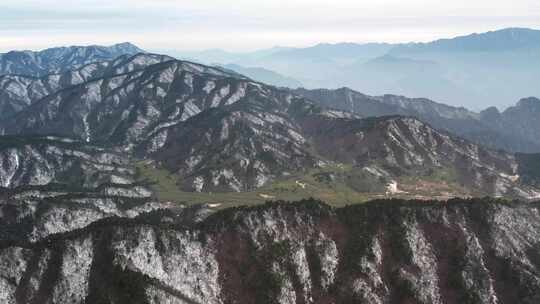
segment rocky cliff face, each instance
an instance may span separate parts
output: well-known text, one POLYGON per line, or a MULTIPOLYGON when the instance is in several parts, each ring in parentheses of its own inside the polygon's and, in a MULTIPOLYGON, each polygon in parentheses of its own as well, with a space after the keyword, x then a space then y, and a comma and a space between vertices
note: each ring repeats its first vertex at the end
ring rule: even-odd
POLYGON ((0 187, 12 189, 27 186, 45 186, 51 184, 63 184, 68 190, 72 187, 85 189, 94 189, 104 184, 111 183, 128 185, 134 183, 134 172, 130 164, 130 159, 115 151, 85 144, 71 139, 52 137, 1 137, 0 142, 0 187))
MULTIPOLYGON (((22 236, 0 243, 0 299, 4 303, 298 303, 537 303, 540 299, 539 255, 540 237, 539 205, 473 200, 446 203, 387 201, 336 209, 311 201, 291 205, 282 203, 258 207, 226 210, 194 222, 188 222, 180 216, 186 211, 161 211, 161 216, 141 215, 133 219, 118 218, 96 221, 86 227, 30 239, 22 236)), ((24 225, 31 227, 34 223, 30 215, 24 225)))

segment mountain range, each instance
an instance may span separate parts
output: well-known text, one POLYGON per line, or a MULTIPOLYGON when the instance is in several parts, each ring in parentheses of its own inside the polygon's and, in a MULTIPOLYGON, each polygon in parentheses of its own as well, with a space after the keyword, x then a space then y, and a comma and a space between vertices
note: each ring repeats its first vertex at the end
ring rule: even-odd
MULTIPOLYGON (((150 161, 154 167, 175 174, 177 188, 183 191, 215 192, 232 191, 241 192, 252 191, 294 178, 304 186, 303 180, 314 177, 327 188, 346 187, 355 193, 384 193, 390 188, 391 192, 414 195, 426 191, 443 196, 488 194, 530 198, 538 196, 535 189, 521 182, 519 173, 522 167, 513 154, 488 149, 438 130, 416 118, 388 116, 402 113, 369 113, 363 116, 383 116, 378 118, 361 118, 354 113, 334 110, 288 90, 266 85, 225 70, 157 55, 140 53, 132 56, 124 55, 110 62, 96 63, 62 74, 52 74, 36 80, 36 84, 28 84, 28 79, 17 76, 4 76, 8 83, 6 108, 15 101, 22 109, 0 121, 0 133, 11 136, 53 136, 69 138, 123 152, 142 161, 150 161), (433 183, 423 189, 410 190, 420 182, 433 183), (406 180, 410 176, 417 176, 421 181, 406 180)), ((469 112, 446 107, 447 112, 435 112, 450 120, 459 119, 469 112)), ((404 102, 386 102, 376 104, 395 106, 404 102)), ((423 109, 422 114, 431 113, 423 109)))
POLYGON ((295 93, 305 97, 321 105, 358 114, 363 117, 394 115, 412 116, 429 123, 435 128, 448 131, 459 136, 489 147, 510 151, 535 153, 540 151, 540 141, 537 135, 540 130, 539 120, 535 118, 539 113, 540 100, 534 97, 524 98, 515 105, 501 112, 496 107, 492 107, 480 112, 474 112, 462 107, 455 107, 435 102, 425 98, 410 98, 394 95, 370 96, 347 88, 335 89, 337 90, 319 89, 312 90, 302 89, 295 89, 295 93))
MULTIPOLYGON (((371 96, 348 89, 293 89, 256 81, 256 74, 242 75, 240 67, 206 65, 142 51, 128 43, 113 47, 72 47, 25 53, 32 60, 0 57, 7 67, 0 81, 0 303, 78 303, 426 303, 538 303, 540 291, 540 232, 537 202, 540 197, 540 154, 524 153, 538 150, 538 99, 528 97, 502 112, 493 107, 478 113, 424 99, 393 95, 371 96), (484 196, 505 198, 472 198, 484 196)), ((347 52, 331 52, 332 45, 321 45, 306 61, 328 53, 340 59, 357 50, 355 45, 346 45, 347 52)), ((370 56, 392 46, 373 44, 364 53, 370 56)), ((271 56, 295 50, 275 49, 257 56, 271 56)))
POLYGON ((210 52, 178 52, 174 55, 181 58, 188 58, 205 63, 232 64, 248 67, 264 68, 298 80, 308 89, 349 87, 355 90, 374 95, 390 94, 417 97, 428 97, 455 106, 463 106, 478 111, 491 106, 495 106, 502 110, 524 96, 540 96, 539 92, 534 84, 539 75, 540 31, 526 28, 508 28, 502 30, 438 40, 427 43, 386 44, 382 43, 357 44, 353 43, 323 44, 305 48, 274 48, 246 54, 227 53, 229 56, 208 56, 210 52))

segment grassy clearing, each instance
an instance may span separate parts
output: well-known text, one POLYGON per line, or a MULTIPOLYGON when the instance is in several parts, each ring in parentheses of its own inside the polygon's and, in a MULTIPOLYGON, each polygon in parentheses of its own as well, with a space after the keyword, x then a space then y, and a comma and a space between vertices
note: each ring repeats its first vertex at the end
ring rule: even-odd
MULTIPOLYGON (((252 192, 201 193, 181 191, 178 185, 180 181, 179 177, 163 169, 157 169, 150 165, 139 163, 137 169, 140 179, 151 182, 158 199, 162 201, 169 201, 184 204, 197 204, 201 203, 220 204, 220 208, 259 204, 269 201, 279 200, 296 201, 304 199, 315 198, 337 207, 347 205, 367 202, 374 199, 387 197, 386 192, 386 186, 388 181, 380 180, 360 169, 347 165, 335 164, 312 170, 303 174, 292 175, 285 179, 276 181, 252 192)), ((428 175, 405 177, 398 180, 398 187, 404 193, 394 194, 389 197, 402 199, 427 198, 438 198, 443 199, 458 196, 465 197, 469 195, 465 189, 457 183, 457 177, 454 171, 435 171, 428 175)))
POLYGON ((371 199, 381 197, 380 193, 363 193, 355 190, 346 184, 346 175, 353 170, 350 166, 339 165, 329 166, 322 169, 315 169, 303 175, 293 175, 286 179, 280 180, 252 192, 232 193, 201 193, 181 191, 178 186, 179 178, 163 169, 158 169, 140 162, 136 167, 140 179, 151 182, 158 199, 162 201, 169 201, 186 204, 195 204, 200 203, 219 204, 223 207, 229 207, 243 205, 261 204, 270 200, 281 200, 294 201, 311 198, 319 199, 336 206, 365 202, 371 199))
POLYGON ((139 179, 148 181, 152 184, 151 187, 155 192, 159 200, 164 201, 168 201, 185 204, 198 204, 202 203, 217 204, 232 206, 264 203, 266 201, 263 197, 259 196, 257 192, 232 193, 207 193, 187 192, 180 190, 178 185, 179 177, 166 171, 168 170, 154 168, 150 165, 140 163, 136 165, 139 179))

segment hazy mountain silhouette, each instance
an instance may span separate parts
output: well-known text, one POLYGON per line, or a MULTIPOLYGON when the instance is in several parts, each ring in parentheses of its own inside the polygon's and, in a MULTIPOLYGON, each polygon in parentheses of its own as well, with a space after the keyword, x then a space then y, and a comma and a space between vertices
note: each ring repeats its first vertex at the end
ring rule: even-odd
MULTIPOLYGON (((353 43, 321 44, 309 48, 276 49, 262 50, 247 56, 240 54, 210 58, 215 62, 222 64, 234 63, 242 66, 261 67, 298 80, 307 88, 335 88, 346 86, 370 94, 376 95, 389 93, 414 97, 425 97, 456 106, 464 106, 478 111, 491 106, 506 108, 524 96, 540 96, 540 87, 533 84, 540 78, 540 30, 517 28, 509 28, 496 31, 438 40, 428 43, 388 44, 357 44, 353 43)), ((191 57, 203 62, 209 58, 208 52, 192 53, 191 57)))

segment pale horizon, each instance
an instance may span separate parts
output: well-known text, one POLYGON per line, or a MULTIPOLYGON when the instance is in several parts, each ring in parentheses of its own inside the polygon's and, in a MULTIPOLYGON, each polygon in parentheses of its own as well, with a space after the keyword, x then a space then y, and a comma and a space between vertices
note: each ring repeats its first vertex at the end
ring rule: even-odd
POLYGON ((540 28, 513 26, 515 27, 509 27, 490 29, 482 31, 478 31, 450 34, 446 36, 435 36, 421 40, 406 40, 384 41, 373 40, 357 41, 347 41, 343 40, 329 41, 315 41, 310 43, 294 45, 273 44, 269 44, 265 46, 251 49, 230 49, 218 46, 205 48, 175 48, 144 47, 142 43, 138 43, 134 41, 124 40, 126 41, 120 40, 114 41, 104 40, 102 44, 99 39, 91 43, 72 43, 44 45, 36 48, 10 48, 4 49, 0 48, 0 52, 15 51, 40 51, 57 47, 76 47, 99 46, 111 46, 123 43, 129 43, 148 51, 175 51, 196 52, 216 50, 230 52, 246 53, 274 48, 308 48, 323 44, 337 45, 338 44, 369 44, 374 43, 385 44, 427 43, 443 39, 450 39, 462 36, 464 36, 502 30, 512 28, 524 28, 534 30, 540 30, 540 28))
POLYGON ((107 45, 128 41, 148 50, 173 50, 190 51, 212 49, 220 49, 237 52, 246 52, 278 46, 291 47, 305 47, 323 43, 336 43, 347 42, 358 43, 381 42, 391 43, 426 42, 439 39, 490 31, 511 27, 540 28, 540 2, 531 0, 508 1, 504 0, 482 0, 472 1, 458 0, 451 3, 438 3, 428 0, 416 0, 400 1, 396 0, 368 1, 336 0, 331 3, 320 0, 290 0, 286 4, 275 1, 258 1, 238 0, 232 5, 226 0, 205 0, 194 3, 182 3, 170 0, 120 0, 113 3, 101 0, 56 1, 48 7, 43 5, 44 1, 28 0, 4 0, 0 6, 0 52, 12 50, 37 50, 60 46, 97 44, 107 45))

